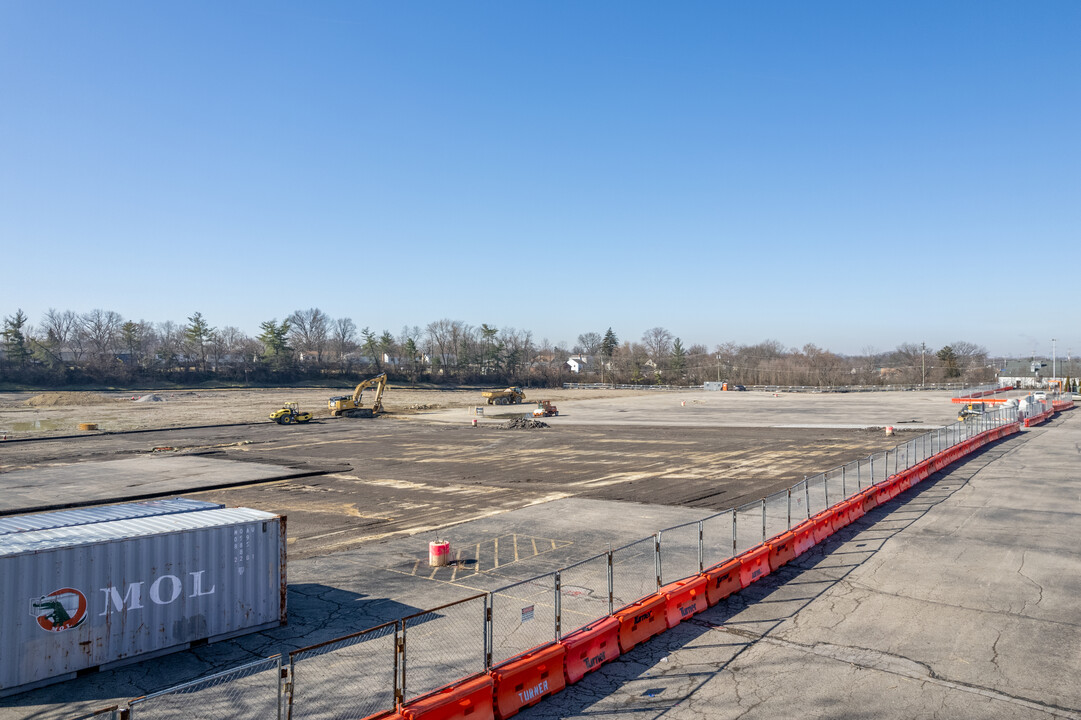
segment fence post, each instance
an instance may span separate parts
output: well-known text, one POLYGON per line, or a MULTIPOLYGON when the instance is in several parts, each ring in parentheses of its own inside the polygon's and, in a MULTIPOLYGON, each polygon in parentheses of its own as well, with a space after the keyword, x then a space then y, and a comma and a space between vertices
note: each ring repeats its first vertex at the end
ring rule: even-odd
POLYGON ((848 497, 846 485, 846 466, 842 464, 841 469, 842 495, 842 499, 846 498, 848 497))
POLYGON ((861 469, 860 471, 861 466, 860 461, 856 460, 857 480, 857 490, 860 491, 862 490, 861 479, 861 469))
POLYGON ((733 508, 732 513, 732 557, 737 556, 737 513, 735 508, 733 508))
POLYGON ((700 520, 698 523, 698 550, 699 572, 704 572, 704 521, 700 520))
POLYGON ((824 509, 828 509, 830 506, 828 491, 828 482, 827 477, 825 473, 822 474, 823 480, 823 484, 825 505, 824 509))
POLYGON ((488 592, 486 597, 484 619, 484 644, 485 666, 486 670, 490 669, 492 664, 492 647, 494 643, 493 628, 493 613, 494 593, 488 592))
POLYGON ((791 505, 792 491, 790 486, 787 491, 787 528, 790 529, 792 528, 792 518, 791 505))
POLYGON ((764 543, 766 539, 766 531, 767 533, 766 524, 766 498, 762 498, 762 542, 764 543))
POLYGON ((804 478, 805 503, 806 507, 806 519, 810 519, 809 487, 806 475, 804 478))
POLYGON ((659 531, 654 535, 655 543, 655 565, 657 586, 658 590, 662 586, 661 581, 661 559, 660 552, 661 532, 659 531))
POLYGON ((875 482, 874 477, 873 458, 873 454, 869 456, 870 483, 873 486, 875 482))
MULTIPOLYGON (((401 629, 401 633, 398 637, 396 645, 397 651, 396 655, 400 670, 398 686, 395 691, 396 699, 396 705, 401 706, 404 702, 404 697, 406 693, 406 627, 404 619, 398 622, 401 629)), ((486 665, 490 668, 490 654, 486 654, 486 665)))
POLYGON ((278 690, 277 713, 278 720, 282 720, 283 704, 283 681, 289 673, 289 668, 283 667, 280 654, 279 653, 278 666, 278 690))
POLYGON ((609 616, 614 612, 614 585, 613 556, 610 545, 607 554, 607 569, 608 591, 608 596, 609 616))
POLYGON ((554 637, 557 641, 561 639, 561 571, 557 570, 555 573, 555 581, 554 585, 555 597, 555 618, 554 637))

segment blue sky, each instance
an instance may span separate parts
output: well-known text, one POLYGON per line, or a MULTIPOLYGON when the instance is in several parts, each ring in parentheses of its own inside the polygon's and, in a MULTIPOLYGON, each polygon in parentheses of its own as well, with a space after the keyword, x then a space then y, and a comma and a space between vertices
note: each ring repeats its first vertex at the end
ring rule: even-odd
POLYGON ((115 310, 129 319, 182 321, 198 310, 215 326, 233 325, 256 335, 259 323, 309 306, 381 331, 445 318, 532 330, 535 338, 573 343, 579 333, 613 328, 621 340, 638 340, 647 328, 663 325, 687 344, 778 340, 789 347, 813 343, 845 354, 925 341, 930 348, 965 339, 1007 356, 1081 349, 1076 279, 1081 260, 1081 2, 559 2, 85 3, 0 0, 0 315, 22 308, 35 323, 47 309, 115 310))

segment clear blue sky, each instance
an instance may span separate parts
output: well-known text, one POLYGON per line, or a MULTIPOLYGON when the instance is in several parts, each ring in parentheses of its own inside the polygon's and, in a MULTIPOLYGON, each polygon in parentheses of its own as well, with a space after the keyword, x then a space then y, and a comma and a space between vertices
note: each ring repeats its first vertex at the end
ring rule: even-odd
POLYGON ((233 325, 257 335, 259 322, 313 306, 380 331, 447 318, 533 330, 535 338, 573 343, 579 333, 613 328, 621 340, 638 340, 646 329, 663 325, 687 344, 778 340, 787 346, 817 345, 848 354, 910 342, 936 347, 958 339, 982 344, 995 355, 1059 352, 1081 353, 1077 280, 1081 266, 1081 1, 929 2, 321 2, 0 2, 0 315, 22 308, 36 324, 46 309, 115 310, 129 319, 180 322, 198 310, 215 326, 233 325))

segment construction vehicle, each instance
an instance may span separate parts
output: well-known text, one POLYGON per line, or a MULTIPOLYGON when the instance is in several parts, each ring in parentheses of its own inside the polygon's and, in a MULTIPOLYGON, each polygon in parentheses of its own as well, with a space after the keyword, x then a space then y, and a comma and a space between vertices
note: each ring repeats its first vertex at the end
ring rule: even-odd
POLYGON ((536 407, 533 411, 533 417, 542 417, 559 416, 558 408, 549 400, 539 400, 536 407))
POLYGON ((309 412, 301 412, 297 402, 285 402, 282 408, 270 414, 269 418, 279 424, 306 423, 313 419, 313 415, 309 412))
POLYGON ((335 396, 329 399, 328 406, 332 416, 372 418, 377 414, 384 412, 381 400, 387 383, 387 376, 385 372, 379 375, 363 381, 357 385, 352 395, 335 396), (375 395, 370 407, 364 407, 361 402, 363 391, 375 386, 375 395))
POLYGON ((487 399, 489 405, 495 404, 496 405, 521 404, 525 399, 525 392, 519 387, 509 387, 503 390, 491 390, 482 392, 482 396, 487 399))
POLYGON ((967 403, 960 411, 958 417, 958 421, 964 421, 969 419, 978 417, 984 413, 986 409, 985 403, 981 402, 977 402, 973 403, 967 403))

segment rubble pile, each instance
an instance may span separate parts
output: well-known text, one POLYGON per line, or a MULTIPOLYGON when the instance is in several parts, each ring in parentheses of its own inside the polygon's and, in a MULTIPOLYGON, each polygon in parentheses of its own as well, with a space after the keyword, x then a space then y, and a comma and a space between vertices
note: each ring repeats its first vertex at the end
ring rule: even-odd
POLYGON ((550 427, 547 423, 537 420, 529 418, 517 418, 499 426, 504 429, 541 429, 550 427))

